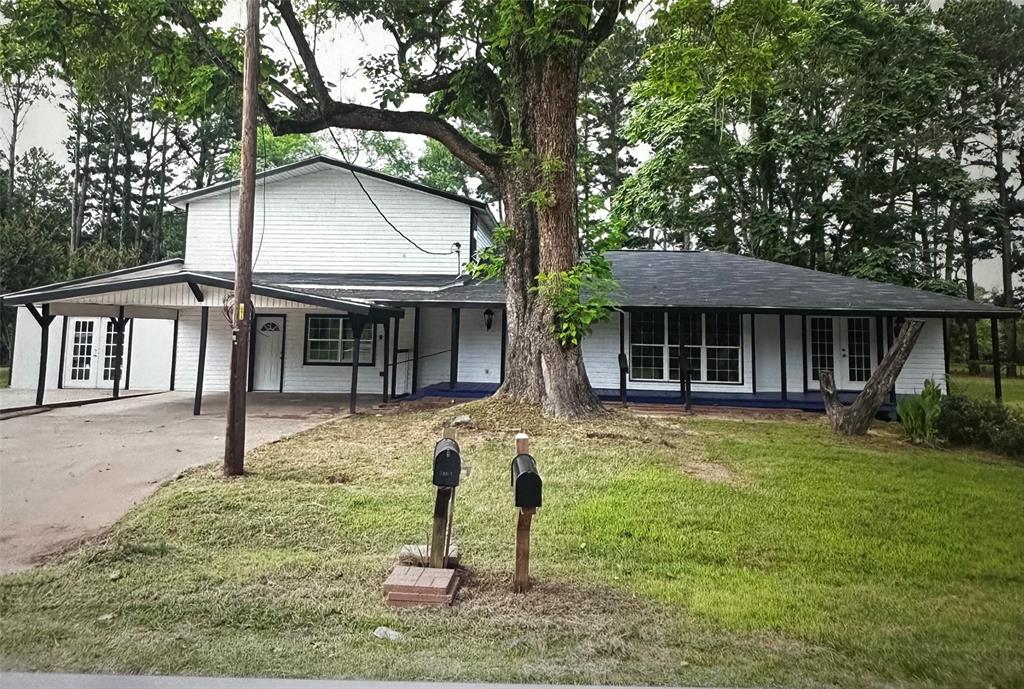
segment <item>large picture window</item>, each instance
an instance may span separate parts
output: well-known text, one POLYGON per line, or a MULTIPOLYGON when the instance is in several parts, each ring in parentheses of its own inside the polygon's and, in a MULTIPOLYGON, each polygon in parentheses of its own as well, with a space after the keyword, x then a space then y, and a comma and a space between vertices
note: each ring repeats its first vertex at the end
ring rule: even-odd
MULTIPOLYGON (((343 316, 320 316, 308 315, 306 319, 305 355, 304 363, 308 365, 351 365, 353 361, 354 335, 348 318, 343 316)), ((360 366, 375 366, 375 327, 372 323, 364 326, 360 343, 360 366)))
POLYGON ((684 350, 692 381, 719 383, 742 383, 741 353, 742 349, 742 327, 740 314, 714 313, 703 314, 693 313, 678 314, 654 310, 632 311, 630 318, 630 367, 632 380, 663 381, 680 381, 680 349, 684 350))

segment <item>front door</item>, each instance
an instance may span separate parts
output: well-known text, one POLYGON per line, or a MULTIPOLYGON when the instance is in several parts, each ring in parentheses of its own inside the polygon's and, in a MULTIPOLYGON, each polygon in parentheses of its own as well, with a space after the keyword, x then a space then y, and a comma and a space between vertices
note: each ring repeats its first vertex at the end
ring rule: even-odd
POLYGON ((845 390, 858 390, 863 388, 875 366, 877 358, 873 319, 869 317, 825 317, 813 316, 808 319, 808 388, 817 389, 821 370, 833 370, 837 388, 845 390))
POLYGON ((283 352, 284 316, 257 316, 255 322, 255 335, 253 371, 253 389, 259 391, 280 390, 283 352))
POLYGON ((67 339, 64 344, 66 361, 63 385, 67 387, 88 388, 112 387, 116 362, 116 330, 109 318, 82 318, 68 317, 67 339))

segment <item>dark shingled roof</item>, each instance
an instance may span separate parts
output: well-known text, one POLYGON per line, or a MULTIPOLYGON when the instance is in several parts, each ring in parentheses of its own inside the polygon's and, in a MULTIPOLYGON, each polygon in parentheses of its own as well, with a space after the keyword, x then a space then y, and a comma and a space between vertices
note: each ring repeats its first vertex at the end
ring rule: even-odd
MULTIPOLYGON (((614 300, 624 307, 655 307, 771 313, 813 313, 846 312, 939 316, 1012 317, 1020 314, 1015 310, 926 291, 843 276, 723 252, 705 251, 617 251, 608 253, 619 288, 614 300)), ((501 305, 505 299, 501 282, 477 282, 464 278, 429 275, 412 278, 407 275, 350 276, 298 274, 259 274, 255 278, 266 283, 324 285, 303 289, 332 298, 356 298, 397 305, 421 303, 448 306, 471 305, 501 305), (402 287, 452 285, 435 291, 358 289, 360 284, 370 284, 402 287), (353 286, 357 289, 332 289, 331 285, 353 286)))
POLYGON ((709 251, 616 251, 608 255, 621 288, 620 302, 624 305, 741 310, 759 312, 809 312, 848 311, 929 315, 1011 317, 1020 314, 1015 310, 920 290, 817 271, 729 253, 709 251))
MULTIPOLYGON (((620 306, 771 313, 844 313, 913 315, 937 317, 985 317, 1008 318, 1020 316, 1015 310, 914 289, 831 274, 728 253, 705 251, 617 251, 608 253, 620 288, 614 299, 620 306)), ((479 282, 465 276, 390 274, 256 273, 253 280, 257 293, 301 301, 326 308, 345 307, 348 300, 362 301, 347 305, 351 310, 390 311, 393 307, 420 304, 451 307, 464 306, 500 306, 506 299, 501 281, 479 282)), ((234 274, 193 272, 175 260, 4 295, 3 302, 14 304, 45 301, 138 287, 187 281, 230 288, 234 274), (162 272, 141 276, 142 271, 156 268, 162 272)))

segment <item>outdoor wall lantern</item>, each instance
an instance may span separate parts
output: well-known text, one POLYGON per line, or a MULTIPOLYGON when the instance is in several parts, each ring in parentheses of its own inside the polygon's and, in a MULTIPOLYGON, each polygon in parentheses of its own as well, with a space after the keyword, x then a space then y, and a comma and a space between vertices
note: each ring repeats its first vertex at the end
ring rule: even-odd
POLYGON ((492 330, 494 314, 492 310, 488 307, 483 313, 485 329, 488 331, 492 330))

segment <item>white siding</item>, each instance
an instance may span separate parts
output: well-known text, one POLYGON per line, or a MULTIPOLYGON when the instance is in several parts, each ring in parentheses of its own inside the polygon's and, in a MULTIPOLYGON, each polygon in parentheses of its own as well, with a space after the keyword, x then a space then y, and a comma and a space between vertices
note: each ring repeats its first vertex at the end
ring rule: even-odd
MULTIPOLYGON (((591 333, 582 343, 583 359, 587 374, 592 386, 599 389, 619 389, 619 370, 618 365, 619 343, 619 313, 613 312, 608 320, 597 324, 593 328, 591 333)), ((628 329, 628 318, 625 325, 628 329)))
MULTIPOLYGON (((230 326, 219 308, 211 308, 209 314, 208 336, 204 374, 204 391, 227 390, 230 347, 230 326)), ((201 313, 199 309, 180 312, 179 319, 178 347, 175 374, 175 390, 194 390, 197 376, 199 349, 201 313)))
MULTIPOLYGON (((591 383, 595 388, 608 389, 617 389, 619 385, 618 355, 619 351, 619 323, 618 314, 613 314, 609 320, 594 327, 590 336, 584 340, 582 347, 584 356, 584 363, 591 383)), ((751 392, 752 388, 750 372, 751 368, 751 357, 749 316, 745 314, 742 318, 743 333, 742 337, 743 347, 741 354, 742 374, 742 384, 692 383, 693 392, 712 392, 735 393, 751 392)), ((630 379, 627 383, 627 390, 650 391, 679 391, 680 384, 676 381, 638 381, 630 379)), ((629 346, 628 336, 629 330, 629 314, 625 320, 627 354, 629 346)))
MULTIPOLYGON (((129 383, 132 390, 165 390, 169 388, 170 365, 173 340, 173 321, 161 319, 148 319, 136 318, 131 320, 132 334, 131 368, 129 383)), ((125 348, 125 356, 127 357, 128 340, 126 333, 125 348)))
MULTIPOLYGON (((779 316, 759 314, 755 316, 756 362, 757 392, 781 392, 781 376, 779 316)), ((786 370, 787 392, 804 392, 803 337, 802 321, 800 316, 786 315, 786 370)))
MULTIPOLYGON (((24 307, 17 307, 15 343, 13 353, 10 384, 10 388, 35 389, 38 382, 41 329, 30 312, 24 307)), ((51 389, 57 388, 63 317, 56 317, 49 327, 49 335, 46 388, 51 389)))
MULTIPOLYGON (((135 318, 132 322, 135 330, 132 340, 132 355, 130 387, 136 390, 163 390, 168 388, 172 345, 173 320, 135 318)), ((33 389, 37 386, 40 328, 26 308, 20 306, 17 310, 17 326, 11 380, 11 388, 33 389)), ((58 377, 62 346, 68 347, 61 339, 65 317, 59 316, 52 321, 49 330, 50 339, 47 366, 47 389, 57 389, 58 377)), ((128 330, 125 332, 125 356, 128 356, 128 330)), ((106 322, 105 317, 98 322, 106 322)), ((69 356, 67 348, 65 355, 69 356)))
POLYGON ((502 313, 500 309, 493 309, 493 318, 491 330, 487 330, 484 321, 484 309, 468 309, 462 308, 460 318, 459 360, 458 381, 463 382, 486 383, 499 383, 501 364, 501 333, 502 313))
MULTIPOLYGON (((273 313, 285 315, 284 392, 340 393, 350 391, 352 366, 304 365, 306 313, 326 313, 321 311, 279 310, 273 313)), ((223 391, 227 389, 227 377, 230 352, 230 327, 219 308, 210 309, 203 391, 223 391)), ((176 388, 182 390, 195 390, 201 318, 200 311, 182 312, 179 324, 179 345, 176 372, 176 388)), ((382 325, 378 324, 371 330, 370 325, 363 329, 363 338, 373 337, 376 345, 376 356, 372 366, 359 365, 358 392, 368 394, 381 394, 383 389, 384 334, 382 325)), ((409 315, 400 326, 400 347, 411 347, 412 333, 412 319, 409 315)), ((400 394, 407 391, 400 382, 396 392, 400 394)))
POLYGON ((451 308, 421 308, 421 320, 420 331, 418 380, 420 389, 436 383, 449 381, 450 375, 451 324, 451 308))
MULTIPOLYGON (((461 243, 461 263, 469 261, 470 219, 471 208, 465 204, 367 176, 359 177, 383 213, 408 237, 426 250, 447 255, 431 255, 419 251, 384 222, 348 170, 332 169, 259 185, 256 192, 254 252, 255 268, 259 272, 418 273, 458 274, 460 256, 448 254, 455 242, 461 243)), ((235 234, 238 204, 237 191, 191 201, 188 208, 186 266, 194 270, 231 271, 234 266, 233 238, 235 234)))
POLYGON ((933 379, 945 389, 945 357, 942 324, 942 319, 928 319, 911 354, 897 379, 896 390, 897 394, 910 394, 921 392, 925 379, 933 379))

